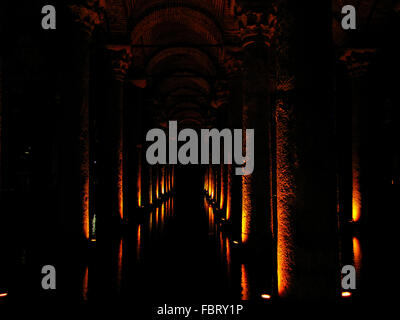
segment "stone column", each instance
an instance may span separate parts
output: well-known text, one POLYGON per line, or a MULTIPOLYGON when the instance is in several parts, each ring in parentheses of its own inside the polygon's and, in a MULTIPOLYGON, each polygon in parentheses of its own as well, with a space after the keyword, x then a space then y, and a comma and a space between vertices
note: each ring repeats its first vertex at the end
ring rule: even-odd
POLYGON ((110 200, 109 211, 107 214, 113 222, 124 220, 123 199, 124 163, 124 144, 123 131, 124 125, 123 120, 124 110, 124 84, 126 73, 130 65, 132 57, 129 46, 119 45, 108 45, 107 48, 111 64, 111 74, 112 76, 110 88, 110 98, 108 112, 108 120, 109 124, 108 128, 107 153, 107 162, 108 166, 106 175, 108 176, 108 189, 110 193, 107 195, 110 200))
POLYGON ((284 0, 276 2, 278 22, 275 47, 276 53, 276 78, 275 89, 277 185, 277 268, 278 294, 284 298, 309 299, 334 299, 338 297, 339 277, 337 242, 336 187, 334 138, 332 86, 332 77, 331 16, 329 3, 307 4, 284 0))
POLYGON ((137 182, 136 186, 137 194, 137 207, 139 207, 139 208, 143 206, 143 185, 142 180, 143 182, 142 169, 142 145, 138 145, 137 148, 136 152, 137 156, 137 170, 136 174, 137 182))
POLYGON ((2 185, 2 140, 2 125, 3 121, 2 112, 2 90, 3 84, 2 86, 3 78, 3 59, 0 55, 0 202, 2 197, 1 191, 2 185))
POLYGON ((153 178, 153 166, 149 166, 148 174, 150 175, 148 176, 149 182, 149 204, 152 205, 153 205, 154 201, 154 195, 153 178))
POLYGON ((344 52, 340 58, 340 60, 344 61, 351 77, 352 91, 352 164, 352 221, 357 222, 361 219, 362 213, 362 191, 360 182, 362 178, 361 165, 361 160, 360 156, 361 152, 361 141, 362 137, 361 118, 364 103, 363 100, 364 93, 366 89, 365 84, 365 76, 370 62, 376 51, 375 49, 367 49, 350 49, 344 50, 344 52))
POLYGON ((208 182, 209 184, 208 180, 209 176, 208 170, 208 167, 205 168, 204 179, 204 189, 207 193, 208 191, 208 182))
MULTIPOLYGON (((103 23, 103 16, 98 7, 72 5, 70 8, 75 24, 77 38, 74 61, 75 62, 74 79, 73 79, 75 88, 72 92, 73 96, 71 99, 73 104, 71 113, 79 114, 79 131, 77 139, 79 159, 79 176, 78 180, 79 188, 79 230, 75 230, 75 221, 68 232, 81 234, 82 238, 89 239, 89 171, 90 167, 89 140, 89 92, 90 70, 90 45, 92 38, 92 34, 96 26, 103 23)), ((69 199, 68 201, 75 203, 74 199, 69 199)), ((75 218, 65 217, 69 221, 75 218)))
MULTIPOLYGON (((228 82, 227 84, 229 92, 229 104, 227 124, 230 129, 238 129, 242 128, 243 91, 243 61, 242 48, 234 47, 226 52, 225 66, 228 82)), ((227 197, 229 202, 230 210, 227 214, 228 220, 232 229, 232 235, 235 241, 239 241, 241 237, 242 193, 242 177, 236 174, 233 165, 229 165, 230 171, 229 170, 228 186, 229 192, 227 197)))
POLYGON ((226 191, 225 176, 224 171, 225 173, 224 167, 225 169, 225 165, 221 163, 219 172, 220 178, 220 194, 218 206, 220 210, 224 210, 225 206, 225 202, 226 194, 225 196, 226 191))
POLYGON ((240 37, 243 50, 243 99, 242 124, 244 140, 243 145, 243 151, 250 157, 254 159, 255 166, 252 174, 242 176, 242 242, 253 247, 267 246, 271 238, 269 223, 271 212, 270 204, 269 165, 270 157, 269 142, 270 130, 269 115, 271 111, 269 96, 269 48, 275 28, 276 19, 272 8, 265 8, 261 11, 255 11, 245 5, 241 7, 237 7, 237 14, 239 22, 240 37), (245 129, 255 129, 255 154, 249 154, 249 149, 246 150, 245 129))
MULTIPOLYGON (((228 86, 228 82, 225 80, 219 80, 216 84, 216 97, 214 105, 217 109, 219 122, 218 120, 219 129, 222 130, 230 126, 229 119, 230 119, 229 114, 229 98, 230 92, 228 86)), ((221 154, 220 164, 217 168, 218 183, 218 187, 217 208, 222 211, 225 211, 222 217, 226 218, 226 204, 227 192, 226 165, 225 164, 227 159, 224 158, 224 146, 221 142, 220 156, 221 154)), ((233 158, 233 154, 229 155, 234 159, 233 158)))

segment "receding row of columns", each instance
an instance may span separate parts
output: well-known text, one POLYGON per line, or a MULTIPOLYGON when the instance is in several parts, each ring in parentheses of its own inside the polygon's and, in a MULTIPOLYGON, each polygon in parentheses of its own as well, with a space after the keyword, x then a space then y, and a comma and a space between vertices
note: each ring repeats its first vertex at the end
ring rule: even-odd
POLYGON ((130 45, 106 45, 102 52, 107 65, 103 65, 104 74, 108 75, 108 82, 103 84, 95 91, 104 98, 97 100, 98 105, 90 101, 94 75, 91 71, 91 60, 93 43, 92 36, 97 24, 100 23, 100 13, 85 7, 73 6, 72 11, 75 18, 75 34, 79 40, 74 53, 74 68, 70 73, 69 81, 74 89, 67 103, 69 107, 74 109, 69 118, 73 123, 74 132, 68 131, 69 135, 75 138, 65 145, 75 151, 71 153, 76 161, 72 161, 73 167, 65 175, 66 184, 72 186, 71 190, 62 195, 66 233, 71 235, 71 239, 94 240, 99 237, 106 237, 118 231, 124 222, 135 220, 135 216, 145 209, 158 204, 174 190, 174 168, 170 166, 149 166, 145 160, 142 145, 143 134, 147 124, 143 124, 144 104, 140 97, 142 88, 137 87, 134 82, 127 79, 127 73, 133 60, 130 45), (78 194, 73 190, 80 190, 78 194))
MULTIPOLYGON (((229 95, 227 105, 220 108, 220 112, 229 112, 220 127, 255 129, 255 152, 254 157, 255 169, 252 175, 234 176, 231 166, 211 165, 206 169, 204 188, 207 196, 222 217, 231 225, 232 237, 250 250, 258 247, 258 254, 271 256, 271 264, 275 264, 276 277, 273 272, 276 293, 285 298, 303 297, 322 297, 333 299, 339 295, 340 283, 340 274, 338 230, 337 191, 334 139, 332 69, 330 51, 329 5, 321 4, 313 12, 306 12, 301 6, 284 0, 278 2, 275 18, 280 27, 272 28, 275 34, 255 32, 254 26, 243 26, 242 36, 243 46, 226 54, 226 61, 229 95), (310 23, 315 20, 314 15, 318 17, 319 29, 313 33, 310 23), (296 22, 300 21, 310 29, 296 28, 296 22), (319 44, 314 43, 313 36, 323 39, 319 44), (301 45, 295 40, 300 37, 305 39, 301 45)), ((358 222, 361 216, 360 157, 360 131, 358 122, 360 118, 359 75, 352 76, 354 97, 352 116, 352 176, 353 184, 352 192, 353 204, 351 221, 358 222)))

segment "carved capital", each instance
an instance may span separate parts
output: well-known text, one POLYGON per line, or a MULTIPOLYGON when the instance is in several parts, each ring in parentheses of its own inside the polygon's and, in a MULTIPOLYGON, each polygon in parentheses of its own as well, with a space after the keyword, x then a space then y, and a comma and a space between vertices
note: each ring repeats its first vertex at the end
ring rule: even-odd
POLYGON ((356 78, 363 77, 367 72, 369 66, 376 52, 376 49, 367 48, 357 49, 347 49, 340 55, 339 59, 345 63, 351 77, 356 78))
POLYGON ((236 76, 242 74, 244 70, 243 62, 243 58, 241 57, 239 53, 226 53, 225 56, 225 60, 224 64, 226 73, 229 76, 236 76))
POLYGON ((236 15, 238 20, 240 36, 242 42, 243 48, 253 44, 262 44, 270 46, 273 38, 276 31, 276 25, 277 21, 276 14, 274 8, 266 10, 252 10, 246 9, 240 6, 236 6, 236 15))
POLYGON ((130 46, 122 45, 109 45, 106 47, 109 52, 110 59, 113 76, 116 80, 120 81, 124 80, 127 72, 132 62, 132 54, 130 46))
POLYGON ((102 5, 99 1, 95 1, 87 1, 86 5, 70 5, 69 8, 71 12, 74 21, 79 27, 79 28, 90 37, 96 26, 103 24, 105 20, 104 17, 104 9, 102 5))
POLYGON ((215 99, 212 104, 212 106, 216 109, 218 109, 225 105, 229 103, 229 98, 230 92, 228 88, 227 81, 225 80, 220 80, 216 82, 215 87, 215 99))

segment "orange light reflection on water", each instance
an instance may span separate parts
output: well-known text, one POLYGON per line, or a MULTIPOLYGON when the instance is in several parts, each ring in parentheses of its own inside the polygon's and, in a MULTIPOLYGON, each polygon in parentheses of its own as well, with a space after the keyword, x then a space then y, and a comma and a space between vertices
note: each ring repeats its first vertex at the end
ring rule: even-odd
POLYGON ((123 241, 121 238, 120 241, 118 251, 118 265, 117 282, 117 287, 120 292, 122 280, 122 272, 123 254, 123 241))
POLYGON ((82 289, 82 299, 85 301, 89 300, 88 299, 88 266, 86 266, 83 280, 82 289))
POLYGON ((242 296, 242 300, 249 300, 249 290, 248 273, 247 269, 244 263, 241 266, 241 280, 242 296))
POLYGON ((140 260, 141 246, 141 226, 139 223, 137 233, 137 247, 136 247, 137 258, 138 262, 140 260))
POLYGON ((358 238, 357 237, 353 237, 352 241, 353 243, 353 258, 354 266, 356 270, 356 274, 359 276, 361 272, 362 264, 362 252, 360 242, 358 238))

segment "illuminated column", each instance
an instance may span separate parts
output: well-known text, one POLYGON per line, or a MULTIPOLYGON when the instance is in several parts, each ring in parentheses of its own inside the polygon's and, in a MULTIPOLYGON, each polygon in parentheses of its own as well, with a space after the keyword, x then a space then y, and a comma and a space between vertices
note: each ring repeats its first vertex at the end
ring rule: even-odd
POLYGON ((165 167, 165 184, 166 194, 170 193, 169 192, 169 167, 167 164, 165 167))
POLYGON ((332 148, 334 133, 332 91, 332 69, 330 33, 331 29, 330 7, 328 3, 322 3, 305 5, 287 0, 277 1, 277 15, 279 24, 277 28, 275 53, 276 63, 275 103, 276 125, 277 214, 277 260, 278 292, 280 296, 286 298, 293 297, 299 299, 336 299, 340 284, 340 271, 338 265, 336 198, 335 153, 332 148), (312 25, 318 25, 318 43, 312 31, 312 25), (297 41, 298 37, 304 39, 301 43, 297 41), (301 27, 294 21, 301 21, 301 27))
POLYGON ((216 176, 215 169, 214 165, 211 165, 211 169, 212 185, 212 200, 215 201, 216 197, 216 176))
POLYGON ((157 193, 158 195, 157 186, 157 166, 153 165, 152 167, 151 165, 152 178, 151 176, 152 186, 152 203, 155 204, 157 200, 157 193))
POLYGON ((175 187, 174 183, 175 185, 175 167, 176 166, 172 165, 171 170, 171 185, 172 191, 173 191, 175 187))
POLYGON ((155 165, 154 168, 156 172, 155 177, 155 183, 156 199, 159 200, 161 195, 160 190, 160 165, 155 165))
POLYGON ((221 187, 220 172, 220 166, 218 165, 214 165, 215 186, 215 197, 216 207, 219 208, 220 196, 221 187))
POLYGON ((376 51, 375 49, 346 49, 340 59, 340 60, 344 61, 348 69, 352 83, 352 221, 356 222, 360 220, 362 213, 362 190, 360 181, 362 174, 360 153, 361 155, 361 141, 362 137, 361 118, 364 103, 363 100, 364 93, 367 89, 365 85, 365 78, 370 62, 376 51))
POLYGON ((142 147, 143 146, 139 145, 137 147, 137 173, 136 171, 137 183, 136 189, 137 191, 137 205, 139 208, 143 206, 142 197, 143 186, 142 185, 142 147))
POLYGON ((227 177, 226 182, 227 182, 226 187, 226 220, 230 220, 232 212, 232 185, 233 175, 232 177, 233 172, 232 165, 227 165, 227 174, 226 172, 227 177))
MULTIPOLYGON (((226 53, 225 67, 228 80, 229 99, 228 101, 229 107, 227 111, 228 115, 227 123, 229 128, 234 129, 242 128, 243 91, 243 57, 241 48, 237 48, 226 53)), ((232 227, 233 238, 237 241, 241 239, 242 199, 242 177, 235 174, 233 166, 230 164, 229 185, 230 212, 228 213, 229 217, 229 221, 232 227)))
POLYGON ((165 165, 162 165, 160 169, 161 169, 160 172, 160 179, 161 193, 162 197, 165 193, 165 165))
POLYGON ((149 204, 152 205, 153 203, 153 192, 154 194, 153 189, 153 167, 151 166, 150 165, 148 173, 149 171, 149 204))
MULTIPOLYGON (((119 45, 108 45, 107 47, 110 58, 111 64, 112 77, 110 97, 109 114, 108 112, 110 126, 108 151, 109 153, 109 169, 111 174, 109 187, 110 192, 109 196, 111 201, 111 210, 110 214, 116 214, 121 221, 124 217, 123 206, 123 188, 124 156, 123 152, 124 148, 123 141, 123 92, 126 73, 130 65, 132 56, 129 46, 119 45)), ((139 157, 142 155, 139 151, 139 157)))
POLYGON ((243 50, 243 103, 242 114, 243 144, 243 150, 247 158, 252 158, 255 164, 254 171, 247 175, 242 175, 242 242, 254 247, 258 247, 270 245, 271 235, 269 226, 271 211, 269 198, 270 194, 269 189, 269 143, 270 128, 269 115, 271 111, 269 100, 269 48, 275 28, 276 18, 273 14, 273 10, 257 11, 247 10, 246 5, 237 8, 237 13, 243 50), (255 129, 255 137, 254 146, 256 151, 253 155, 248 147, 246 151, 245 129, 255 129))
POLYGON ((204 178, 204 190, 208 190, 208 168, 205 169, 204 178))
POLYGON ((224 182, 225 177, 224 170, 224 164, 221 164, 220 167, 220 173, 219 171, 220 177, 220 191, 219 208, 220 210, 224 210, 225 202, 225 194, 226 190, 225 189, 226 187, 224 182))
POLYGON ((169 184, 170 178, 170 169, 168 165, 166 165, 166 193, 168 194, 170 191, 169 186, 170 188, 169 184))
MULTIPOLYGON (((74 22, 74 27, 77 35, 76 54, 74 76, 75 77, 73 93, 71 111, 79 115, 79 130, 77 142, 79 145, 79 163, 76 171, 78 171, 79 197, 79 230, 75 230, 75 222, 72 217, 67 218, 73 225, 68 226, 70 233, 79 233, 83 239, 89 239, 89 172, 90 166, 89 149, 89 90, 90 68, 90 46, 92 39, 92 34, 96 26, 103 22, 103 16, 96 8, 89 6, 71 5, 70 8, 74 22)), ((74 203, 74 199, 70 199, 70 202, 74 203)))
POLYGON ((209 180, 208 178, 209 183, 208 188, 209 186, 208 190, 208 194, 210 198, 212 195, 212 183, 213 185, 212 176, 212 170, 211 165, 209 165, 208 170, 208 174, 209 180))

